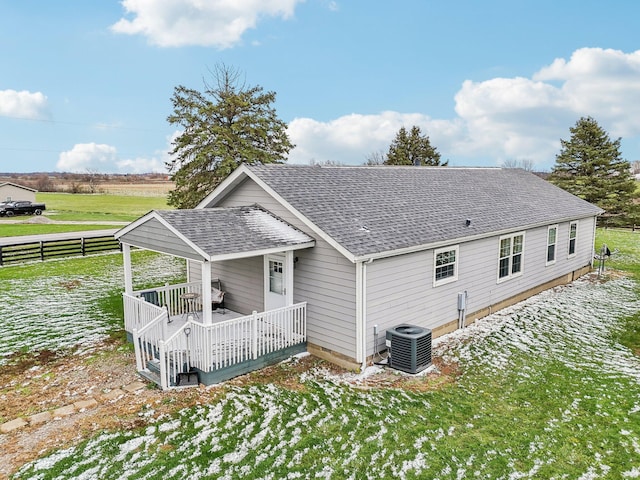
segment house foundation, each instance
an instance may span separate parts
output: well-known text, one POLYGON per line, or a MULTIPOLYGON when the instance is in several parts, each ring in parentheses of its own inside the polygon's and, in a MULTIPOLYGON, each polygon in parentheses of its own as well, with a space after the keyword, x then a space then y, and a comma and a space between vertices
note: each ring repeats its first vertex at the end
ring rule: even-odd
MULTIPOLYGON (((484 317, 525 300, 544 291, 555 287, 568 284, 592 271, 592 266, 588 265, 555 279, 520 293, 516 295, 466 315, 466 319, 465 326, 472 324, 477 320, 484 317)), ((436 338, 445 334, 455 331, 458 327, 458 318, 432 330, 432 338, 436 338)))

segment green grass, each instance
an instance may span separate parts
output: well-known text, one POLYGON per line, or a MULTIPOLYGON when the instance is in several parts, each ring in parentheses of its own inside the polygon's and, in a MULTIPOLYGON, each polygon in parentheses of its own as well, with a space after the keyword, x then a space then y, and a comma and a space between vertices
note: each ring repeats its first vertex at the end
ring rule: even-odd
MULTIPOLYGON (((122 291, 124 287, 123 280, 123 256, 119 253, 105 254, 12 265, 0 268, 0 308, 3 332, 0 348, 0 365, 15 352, 33 352, 45 349, 57 351, 73 350, 77 346, 90 345, 95 340, 109 336, 124 340, 122 291)), ((179 283, 185 280, 185 261, 148 251, 136 250, 132 254, 134 288, 167 283, 179 283)))
POLYGON ((29 224, 25 223, 11 224, 7 223, 3 224, 0 218, 0 237, 5 237, 31 235, 71 232, 81 231, 100 230, 104 229, 115 228, 103 225, 85 224, 29 224))
MULTIPOLYGON (((181 410, 133 430, 105 432, 24 467, 14 478, 36 479, 93 478, 109 479, 178 478, 333 478, 464 479, 468 478, 611 479, 640 477, 640 376, 640 362, 630 345, 638 344, 640 295, 638 283, 613 274, 607 282, 580 281, 569 287, 551 290, 458 332, 460 341, 434 346, 434 351, 446 361, 460 364, 462 373, 457 380, 429 393, 387 388, 358 389, 344 383, 320 365, 300 375, 295 361, 274 367, 283 377, 300 381, 300 389, 284 388, 265 381, 259 373, 247 377, 242 386, 221 386, 218 401, 181 410)), ((618 250, 608 265, 638 276, 639 236, 630 232, 598 231, 598 246, 603 242, 618 250)), ((153 404, 140 414, 153 416, 153 404)))
POLYGON ((605 260, 605 268, 609 267, 625 271, 633 275, 636 280, 640 282, 640 232, 632 232, 628 230, 604 229, 597 229, 596 240, 595 247, 598 254, 603 243, 607 245, 614 254, 610 258, 605 260))
POLYGON ((131 221, 155 209, 169 209, 165 197, 153 197, 94 194, 37 193, 37 202, 45 202, 47 209, 43 214, 55 220, 111 221, 131 221))

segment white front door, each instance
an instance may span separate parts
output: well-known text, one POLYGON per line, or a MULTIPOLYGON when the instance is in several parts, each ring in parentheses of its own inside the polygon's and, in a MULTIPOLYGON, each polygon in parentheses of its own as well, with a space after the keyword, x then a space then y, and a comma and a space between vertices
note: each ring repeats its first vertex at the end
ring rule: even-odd
POLYGON ((287 273, 287 259, 285 254, 271 254, 265 256, 265 310, 270 310, 286 306, 287 304, 287 289, 288 282, 287 273))

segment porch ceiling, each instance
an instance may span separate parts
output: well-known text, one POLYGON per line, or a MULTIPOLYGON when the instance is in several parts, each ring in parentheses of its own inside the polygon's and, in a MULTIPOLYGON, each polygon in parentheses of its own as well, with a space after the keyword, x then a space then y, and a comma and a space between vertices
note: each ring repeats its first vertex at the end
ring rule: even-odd
POLYGON ((255 205, 244 207, 215 208, 163 211, 152 211, 116 233, 115 238, 130 245, 154 250, 174 255, 182 253, 186 258, 191 258, 195 255, 209 261, 216 261, 262 255, 269 253, 307 248, 316 244, 314 239, 261 207, 255 205))

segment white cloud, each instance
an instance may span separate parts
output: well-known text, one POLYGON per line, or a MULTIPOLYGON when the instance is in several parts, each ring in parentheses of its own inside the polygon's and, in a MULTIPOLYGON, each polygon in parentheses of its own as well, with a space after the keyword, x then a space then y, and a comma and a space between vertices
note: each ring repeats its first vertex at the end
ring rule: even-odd
POLYGON ((27 91, 17 91, 9 89, 10 90, 0 90, 0 115, 14 117, 33 119, 42 119, 48 117, 48 106, 47 97, 39 91, 34 93, 27 91))
POLYGON ((561 90, 572 111, 592 116, 601 123, 606 123, 616 136, 632 136, 640 133, 640 50, 627 54, 618 50, 594 48, 582 48, 573 53, 570 60, 557 59, 549 66, 543 68, 534 75, 534 80, 563 82, 561 90))
POLYGON ((153 44, 163 47, 176 47, 189 45, 212 46, 223 49, 232 47, 240 42, 242 36, 247 30, 255 27, 261 17, 280 17, 286 19, 293 15, 296 4, 304 0, 212 0, 208 1, 196 0, 123 0, 122 5, 132 19, 122 18, 111 27, 114 32, 126 34, 143 34, 153 44))
POLYGON ((172 148, 171 143, 180 132, 175 132, 166 138, 166 147, 156 151, 149 157, 139 157, 124 159, 119 158, 116 147, 110 145, 93 143, 77 144, 70 150, 60 154, 56 167, 58 171, 62 171, 78 173, 90 172, 111 173, 167 173, 166 164, 171 158, 169 152, 172 148))
MULTIPOLYGON (((369 155, 380 150, 387 150, 390 142, 401 127, 406 126, 419 125, 423 133, 430 134, 441 127, 441 122, 435 122, 425 115, 416 113, 403 114, 396 112, 387 111, 376 115, 351 114, 326 123, 307 118, 294 119, 288 126, 288 133, 292 142, 297 146, 290 152, 289 163, 302 163, 307 164, 312 161, 321 162, 328 160, 336 161, 347 164, 359 164, 364 163, 369 155)), ((449 123, 445 123, 444 127, 449 127, 449 123)))
POLYGON ((116 162, 117 167, 119 172, 136 174, 143 173, 166 173, 167 171, 163 161, 158 158, 144 158, 141 157, 133 159, 121 160, 116 162))
POLYGON ((290 123, 288 132, 292 140, 297 146, 290 154, 290 163, 331 160, 349 164, 363 163, 368 155, 375 151, 386 150, 400 126, 418 125, 445 159, 451 159, 453 164, 462 165, 466 158, 484 158, 497 165, 508 159, 524 159, 534 161, 540 168, 551 168, 560 149, 560 138, 569 139, 569 130, 581 116, 592 116, 613 137, 640 137, 640 50, 627 54, 620 51, 594 48, 584 48, 574 52, 569 60, 557 59, 541 69, 530 78, 495 78, 480 82, 465 81, 455 97, 455 119, 434 119, 419 113, 382 112, 376 115, 347 115, 328 122, 320 122, 307 118, 297 118, 290 123))
POLYGON ((74 172, 85 172, 89 171, 102 172, 110 172, 117 159, 117 152, 115 147, 104 144, 88 143, 86 144, 76 144, 71 150, 60 153, 56 167, 59 171, 74 172))
POLYGON ((172 144, 174 140, 182 131, 176 131, 166 137, 167 144, 165 148, 160 150, 157 150, 151 158, 138 157, 134 159, 117 160, 116 164, 118 171, 122 173, 167 173, 166 163, 170 161, 172 157, 169 153, 172 149, 172 144))

